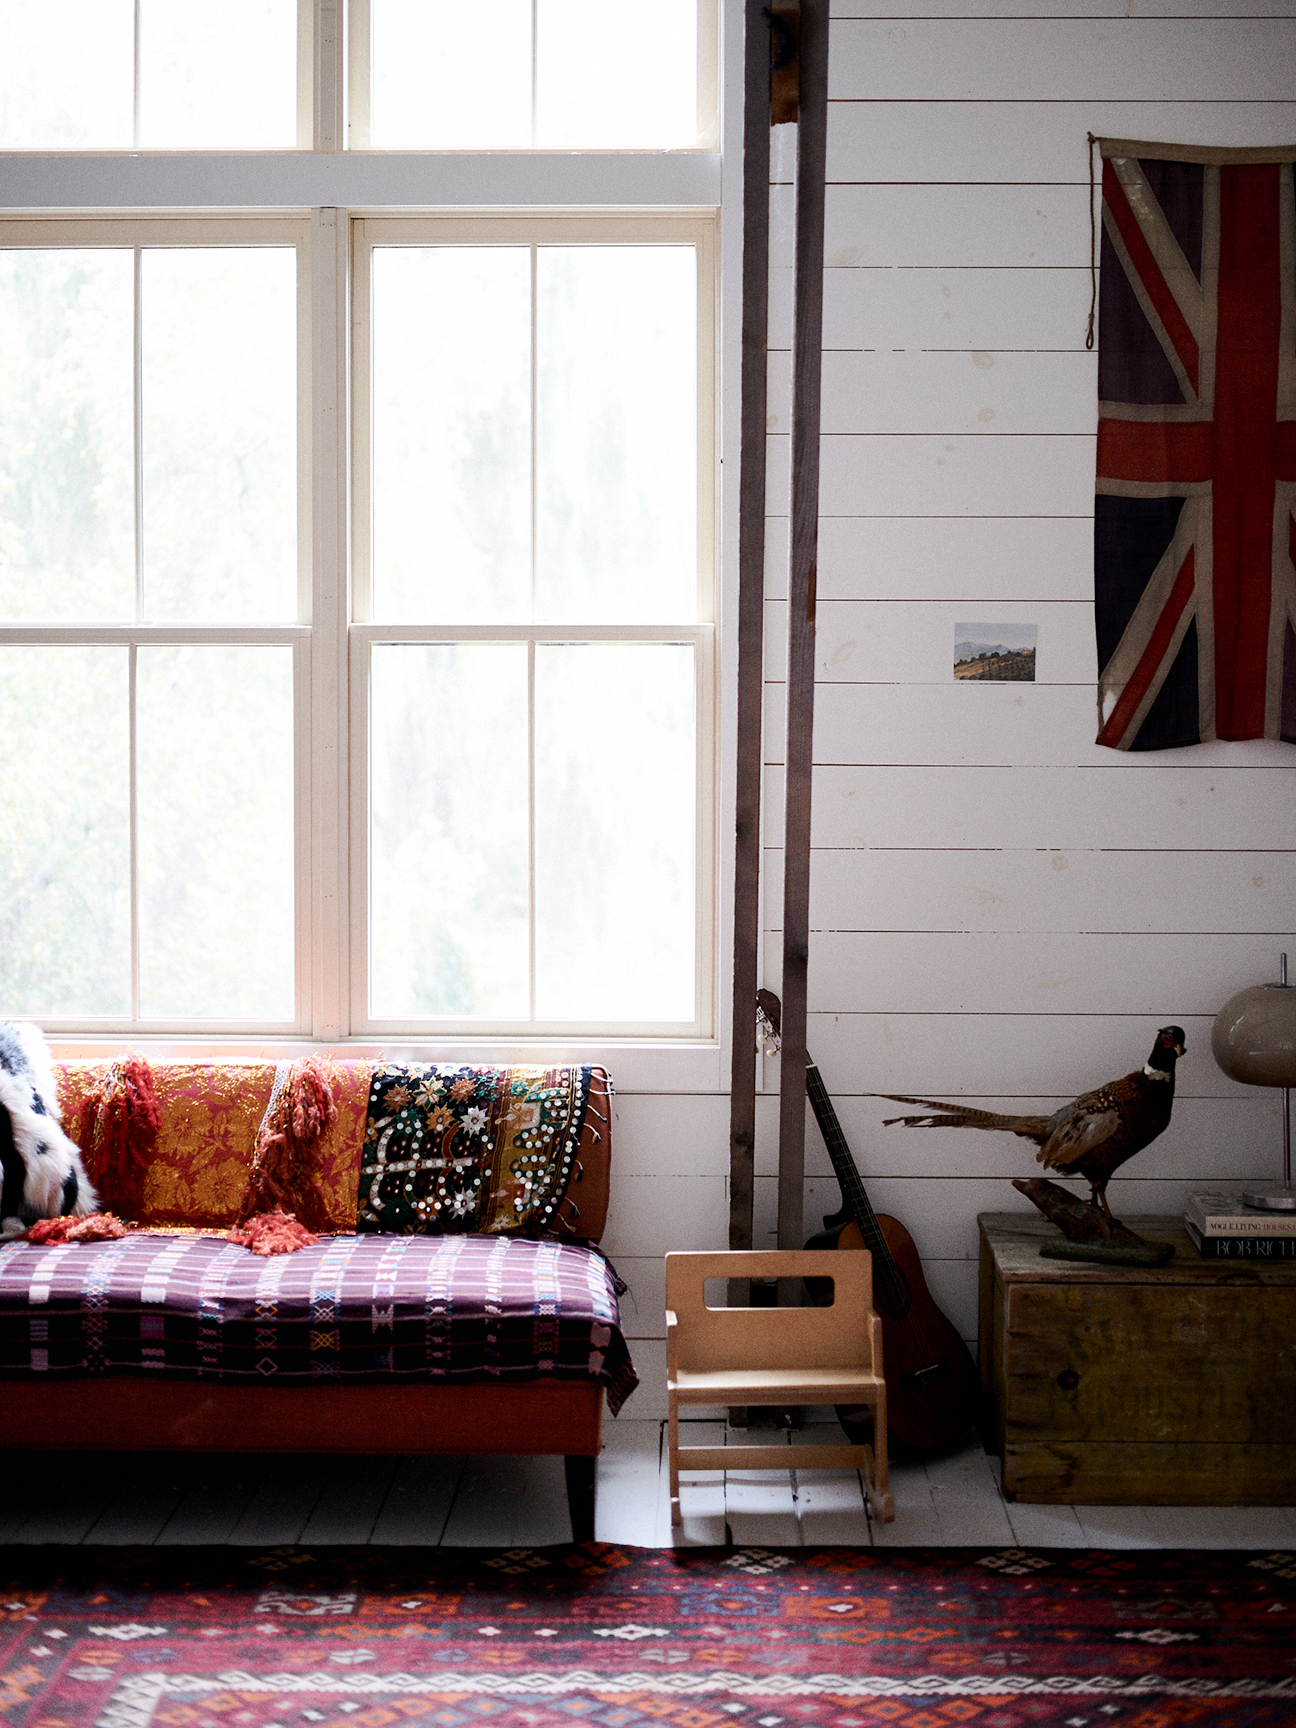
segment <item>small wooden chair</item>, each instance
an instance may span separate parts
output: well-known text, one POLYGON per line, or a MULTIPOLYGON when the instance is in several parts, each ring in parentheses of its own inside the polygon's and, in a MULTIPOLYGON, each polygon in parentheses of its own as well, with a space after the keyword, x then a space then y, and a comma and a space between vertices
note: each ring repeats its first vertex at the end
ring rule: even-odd
POLYGON ((894 1519, 894 1503, 887 1484, 886 1391, 882 1373, 882 1324, 872 1305, 872 1256, 863 1251, 752 1251, 668 1253, 664 1259, 668 1355, 669 1463, 672 1524, 680 1524, 679 1470, 855 1468, 863 1473, 870 1510, 881 1523, 894 1519), (760 1446, 679 1447, 679 1406, 864 1404, 873 1411, 875 1445, 795 1446, 777 1451, 760 1446), (704 1300, 707 1279, 778 1277, 832 1279, 835 1297, 832 1306, 787 1308, 709 1307, 704 1300))

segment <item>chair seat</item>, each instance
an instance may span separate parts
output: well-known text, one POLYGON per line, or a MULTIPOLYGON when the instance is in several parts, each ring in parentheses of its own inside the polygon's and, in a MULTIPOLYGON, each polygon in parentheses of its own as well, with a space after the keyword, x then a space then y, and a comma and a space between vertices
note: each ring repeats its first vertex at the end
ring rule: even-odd
POLYGON ((729 1368, 709 1371, 679 1370, 676 1379, 668 1381, 668 1390, 674 1390, 682 1402, 755 1404, 786 1401, 802 1404, 821 1404, 858 1401, 862 1394, 884 1385, 882 1377, 868 1369, 847 1367, 795 1369, 747 1369, 729 1368))

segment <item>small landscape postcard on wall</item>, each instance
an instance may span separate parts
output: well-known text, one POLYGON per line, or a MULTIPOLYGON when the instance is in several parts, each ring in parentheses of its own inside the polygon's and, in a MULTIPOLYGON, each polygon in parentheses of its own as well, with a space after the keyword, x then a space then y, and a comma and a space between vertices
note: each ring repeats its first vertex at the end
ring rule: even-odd
POLYGON ((954 631, 953 675, 956 680, 1002 681, 1035 681, 1036 652, 1038 625, 1013 622, 955 622, 954 631))

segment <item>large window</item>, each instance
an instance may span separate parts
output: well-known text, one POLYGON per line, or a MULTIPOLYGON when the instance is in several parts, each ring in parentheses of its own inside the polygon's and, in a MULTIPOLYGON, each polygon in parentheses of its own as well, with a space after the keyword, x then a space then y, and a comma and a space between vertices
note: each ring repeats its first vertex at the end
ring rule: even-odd
POLYGON ((249 0, 0 0, 0 715, 8 761, 0 787, 0 1016, 35 1017, 56 1033, 308 1037, 713 1037, 715 1028, 715 255, 699 150, 715 139, 714 0, 670 0, 650 23, 631 0, 249 0))
POLYGON ((0 337, 8 386, 0 427, 0 721, 11 750, 0 855, 0 997, 5 1011, 81 1026, 127 1021, 147 1030, 311 1030, 323 1015, 346 1031, 699 1033, 710 1029, 713 894, 712 265, 707 224, 644 216, 631 219, 364 220, 351 223, 353 556, 331 569, 312 526, 329 489, 327 412, 309 391, 348 329, 313 299, 309 225, 270 220, 0 224, 0 337), (320 876, 345 885, 351 908, 339 931, 318 916, 320 876), (341 733, 350 781, 320 780, 320 742, 341 733), (327 642, 347 642, 343 683, 330 683, 327 642))

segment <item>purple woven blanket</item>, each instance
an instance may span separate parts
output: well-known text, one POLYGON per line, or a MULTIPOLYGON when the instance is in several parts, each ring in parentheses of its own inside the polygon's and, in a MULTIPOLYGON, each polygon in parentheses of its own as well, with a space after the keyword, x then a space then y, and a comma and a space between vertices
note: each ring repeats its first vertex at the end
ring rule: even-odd
POLYGON ((425 1379, 522 1381, 539 1376, 603 1382, 614 1415, 638 1383, 620 1327, 613 1272, 598 1252, 566 1243, 473 1236, 335 1236, 292 1254, 263 1259, 218 1237, 141 1234, 106 1243, 37 1247, 19 1242, 0 1250, 0 1378, 126 1373, 239 1382, 299 1384, 325 1378, 351 1383, 425 1379))

